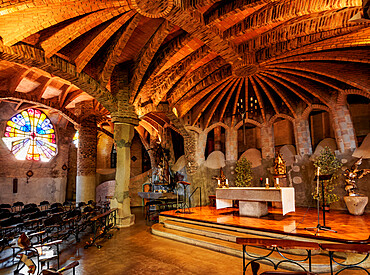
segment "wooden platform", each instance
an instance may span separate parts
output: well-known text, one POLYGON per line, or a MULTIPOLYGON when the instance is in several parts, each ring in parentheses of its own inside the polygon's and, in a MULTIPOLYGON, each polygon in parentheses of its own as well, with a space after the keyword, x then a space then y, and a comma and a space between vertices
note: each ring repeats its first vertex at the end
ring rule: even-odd
MULTIPOLYGON (((294 213, 290 213, 284 216, 282 214, 282 210, 278 208, 269 208, 270 213, 266 216, 260 218, 246 217, 239 216, 237 208, 230 208, 218 210, 211 206, 189 208, 184 213, 173 210, 160 213, 160 222, 169 218, 179 220, 201 222, 204 224, 226 226, 229 228, 247 229, 267 233, 287 235, 291 238, 306 238, 325 241, 342 242, 363 242, 369 238, 370 234, 370 214, 365 214, 361 216, 354 216, 349 214, 345 211, 330 210, 330 212, 326 212, 326 226, 329 226, 338 233, 328 231, 320 230, 316 234, 316 227, 318 223, 317 214, 317 209, 313 208, 297 208, 294 213), (314 227, 308 231, 309 227, 314 227)), ((322 213, 320 210, 320 223, 322 226, 322 213)))

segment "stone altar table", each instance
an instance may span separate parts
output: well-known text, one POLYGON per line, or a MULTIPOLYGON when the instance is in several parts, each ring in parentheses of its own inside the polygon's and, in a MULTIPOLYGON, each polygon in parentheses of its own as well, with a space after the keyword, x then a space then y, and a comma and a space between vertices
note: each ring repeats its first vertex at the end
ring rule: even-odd
POLYGON ((273 187, 269 188, 259 187, 232 187, 228 188, 216 188, 216 209, 219 209, 228 207, 232 207, 232 200, 239 200, 239 213, 241 216, 260 217, 268 214, 268 209, 267 202, 281 202, 282 204, 283 215, 284 215, 290 212, 295 212, 295 202, 294 187, 282 187, 279 189, 273 187))

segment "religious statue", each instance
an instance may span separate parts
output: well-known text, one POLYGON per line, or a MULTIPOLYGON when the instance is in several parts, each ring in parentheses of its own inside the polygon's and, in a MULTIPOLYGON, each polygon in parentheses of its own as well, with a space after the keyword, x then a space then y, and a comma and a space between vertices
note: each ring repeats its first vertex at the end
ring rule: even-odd
POLYGON ((362 158, 361 158, 355 162, 350 169, 346 169, 344 173, 345 178, 346 176, 346 180, 345 190, 348 194, 349 196, 353 196, 356 194, 354 190, 357 189, 356 180, 361 178, 366 175, 370 173, 370 169, 358 169, 358 168, 362 163, 362 158))
POLYGON ((277 154, 274 160, 274 174, 279 176, 283 176, 286 175, 286 166, 285 162, 282 157, 280 153, 277 153, 277 154))

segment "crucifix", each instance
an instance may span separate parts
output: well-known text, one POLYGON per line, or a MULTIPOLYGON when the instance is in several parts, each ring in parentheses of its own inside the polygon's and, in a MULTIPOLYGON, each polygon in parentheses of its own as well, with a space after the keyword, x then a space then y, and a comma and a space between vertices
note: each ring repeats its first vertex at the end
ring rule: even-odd
POLYGON ((245 103, 241 97, 239 101, 237 104, 237 110, 238 112, 241 116, 243 121, 243 139, 244 145, 246 145, 246 141, 245 124, 245 120, 247 112, 247 107, 245 103))

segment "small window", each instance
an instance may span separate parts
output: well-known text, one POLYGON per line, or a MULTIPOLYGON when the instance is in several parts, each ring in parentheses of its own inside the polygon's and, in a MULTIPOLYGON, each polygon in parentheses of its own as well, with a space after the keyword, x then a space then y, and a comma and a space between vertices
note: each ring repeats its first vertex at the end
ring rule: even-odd
POLYGON ((111 152, 111 168, 116 168, 117 162, 117 152, 115 147, 113 144, 111 152))
POLYGON ((79 133, 77 130, 73 138, 73 144, 74 144, 76 148, 78 148, 79 138, 79 133))

